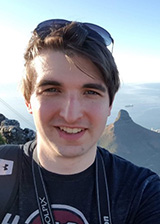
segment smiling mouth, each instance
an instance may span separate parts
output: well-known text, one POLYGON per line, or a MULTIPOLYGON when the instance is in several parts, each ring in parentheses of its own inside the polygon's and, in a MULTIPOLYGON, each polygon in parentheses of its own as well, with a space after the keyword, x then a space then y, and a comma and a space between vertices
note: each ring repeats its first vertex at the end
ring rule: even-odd
POLYGON ((84 129, 78 128, 73 128, 63 127, 59 127, 60 130, 68 134, 76 134, 81 132, 85 130, 84 129))

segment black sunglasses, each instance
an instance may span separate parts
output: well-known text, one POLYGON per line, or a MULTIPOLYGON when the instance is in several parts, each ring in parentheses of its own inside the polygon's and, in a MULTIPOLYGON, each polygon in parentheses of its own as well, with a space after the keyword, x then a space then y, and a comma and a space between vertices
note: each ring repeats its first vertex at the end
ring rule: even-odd
MULTIPOLYGON (((34 32, 36 32, 41 39, 43 40, 52 32, 50 31, 58 30, 58 29, 63 27, 71 23, 71 21, 69 21, 61 19, 50 19, 52 20, 47 20, 42 22, 35 28, 34 32)), ((106 46, 109 46, 112 42, 112 52, 113 50, 114 41, 113 39, 108 31, 101 27, 97 25, 89 23, 78 23, 81 24, 93 31, 94 31, 100 35, 103 39, 105 43, 106 46)))

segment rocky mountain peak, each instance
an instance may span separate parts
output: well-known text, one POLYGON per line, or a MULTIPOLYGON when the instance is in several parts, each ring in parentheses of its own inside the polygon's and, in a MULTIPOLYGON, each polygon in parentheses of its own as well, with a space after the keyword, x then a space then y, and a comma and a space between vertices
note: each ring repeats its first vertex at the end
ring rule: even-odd
POLYGON ((128 112, 124 110, 120 110, 116 119, 115 122, 107 126, 106 127, 104 132, 100 139, 99 144, 101 146, 109 150, 109 151, 129 160, 137 165, 147 167, 160 174, 160 164, 159 160, 160 156, 160 134, 145 128, 133 121, 128 112))
POLYGON ((125 110, 121 109, 119 112, 115 122, 127 122, 132 121, 133 123, 133 121, 130 116, 128 112, 125 110))

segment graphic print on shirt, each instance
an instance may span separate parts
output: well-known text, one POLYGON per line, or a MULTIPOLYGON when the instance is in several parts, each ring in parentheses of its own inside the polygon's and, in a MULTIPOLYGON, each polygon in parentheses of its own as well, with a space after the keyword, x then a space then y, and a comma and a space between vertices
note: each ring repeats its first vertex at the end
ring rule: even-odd
POLYGON ((10 160, 8 160, 0 159, 0 175, 11 175, 13 170, 13 166, 14 162, 10 160))
MULTIPOLYGON (((89 224, 85 217, 84 216, 79 210, 73 207, 67 205, 63 205, 59 204, 57 205, 53 205, 50 207, 54 210, 53 211, 54 216, 55 224, 89 224)), ((25 224, 41 224, 39 212, 37 209, 36 211, 29 216, 25 222, 25 224)), ((49 215, 48 217, 48 213, 46 210, 45 220, 44 220, 46 224, 51 224, 51 221, 49 215)))

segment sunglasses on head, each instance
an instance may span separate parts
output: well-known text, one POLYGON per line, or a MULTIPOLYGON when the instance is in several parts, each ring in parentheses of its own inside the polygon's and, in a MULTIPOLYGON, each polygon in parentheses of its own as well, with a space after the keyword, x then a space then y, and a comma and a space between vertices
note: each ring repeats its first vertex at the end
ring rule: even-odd
MULTIPOLYGON (((35 32, 36 32, 41 39, 44 40, 52 31, 57 30, 71 23, 73 21, 69 21, 61 19, 50 19, 52 20, 47 20, 42 22, 39 24, 38 25, 34 31, 35 32)), ((90 23, 83 23, 77 22, 80 24, 83 26, 83 25, 87 28, 88 28, 93 31, 99 34, 103 39, 105 43, 106 47, 112 44, 112 52, 113 50, 114 41, 113 39, 108 31, 101 27, 97 25, 90 23)))

